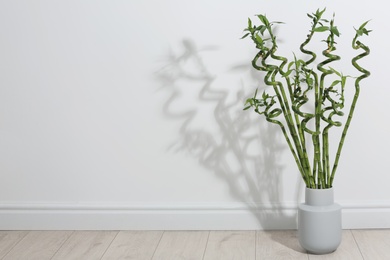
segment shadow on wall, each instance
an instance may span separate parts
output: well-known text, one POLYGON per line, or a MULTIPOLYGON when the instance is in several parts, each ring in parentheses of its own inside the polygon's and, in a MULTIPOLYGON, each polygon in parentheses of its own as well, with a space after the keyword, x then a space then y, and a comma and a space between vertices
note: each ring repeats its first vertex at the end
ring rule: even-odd
MULTIPOLYGON (((193 41, 187 39, 182 41, 182 50, 180 54, 169 53, 167 63, 157 74, 157 78, 163 90, 169 93, 169 97, 164 104, 164 113, 167 118, 179 122, 180 127, 178 138, 170 148, 178 152, 185 152, 198 161, 200 165, 210 171, 227 184, 233 197, 246 205, 249 210, 255 215, 263 229, 282 229, 290 227, 296 227, 296 214, 294 207, 287 208, 282 205, 281 201, 282 189, 282 175, 284 168, 283 162, 278 159, 287 147, 281 138, 281 133, 278 127, 267 122, 263 118, 253 117, 251 113, 243 111, 244 101, 246 99, 243 87, 234 86, 221 88, 215 83, 217 78, 210 73, 202 60, 202 55, 207 51, 216 51, 216 47, 206 47, 199 50, 193 41), (213 124, 198 122, 203 107, 208 107, 211 111, 213 124), (192 95, 192 104, 182 100, 187 95, 192 95), (293 214, 287 214, 286 209, 291 210, 293 214)), ((234 66, 231 73, 244 70, 250 72, 250 66, 234 66)), ((297 179, 297 195, 298 191, 299 179, 297 179)), ((258 80, 252 77, 253 82, 258 80)))

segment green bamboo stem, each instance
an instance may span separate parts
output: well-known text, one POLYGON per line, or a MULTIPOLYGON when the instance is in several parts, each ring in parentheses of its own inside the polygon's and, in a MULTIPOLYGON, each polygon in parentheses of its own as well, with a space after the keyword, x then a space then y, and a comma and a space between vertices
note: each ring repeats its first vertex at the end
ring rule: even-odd
MULTIPOLYGON (((368 46, 365 45, 356 39, 360 36, 357 34, 353 40, 352 45, 354 49, 362 49, 365 51, 352 59, 352 64, 359 72, 364 73, 355 80, 355 93, 350 109, 347 120, 344 127, 339 144, 336 155, 335 161, 332 169, 332 173, 329 182, 332 186, 334 178, 338 165, 342 149, 344 144, 345 138, 349 128, 360 92, 360 81, 366 78, 370 75, 370 72, 359 65, 357 61, 370 54, 370 50, 368 46)), ((368 30, 367 33, 368 35, 368 30)))
POLYGON ((307 183, 308 182, 307 177, 302 173, 304 172, 302 168, 302 166, 298 157, 294 149, 285 127, 282 123, 278 120, 273 119, 274 116, 270 115, 268 112, 271 106, 270 106, 266 108, 265 113, 266 120, 269 122, 279 125, 281 129, 290 150, 298 167, 299 172, 301 173, 301 177, 302 177, 305 183, 307 183))
MULTIPOLYGON (((267 72, 264 81, 267 85, 272 86, 275 92, 284 115, 286 115, 286 109, 284 101, 281 96, 278 89, 282 84, 276 81, 275 76, 278 71, 278 66, 268 64, 264 61, 271 55, 274 50, 275 46, 270 49, 267 47, 257 45, 261 50, 257 54, 252 61, 253 67, 258 70, 267 72), (258 60, 261 59, 261 65, 258 65, 258 60)), ((292 152, 294 159, 303 178, 305 180, 306 178, 303 173, 303 169, 302 164, 300 157, 300 151, 298 150, 296 151, 290 139, 287 131, 284 125, 279 120, 271 119, 274 117, 269 113, 270 105, 264 112, 267 121, 276 124, 280 126, 283 134, 291 152, 292 152)), ((253 41, 257 44, 258 40, 254 34, 251 35, 253 41)), ((288 122, 288 119, 285 120, 288 122)), ((295 141, 293 136, 293 140, 295 141)), ((290 124, 287 125, 290 126, 290 124)))
MULTIPOLYGON (((316 139, 315 142, 315 163, 320 164, 322 161, 322 166, 319 165, 318 170, 318 184, 323 188, 330 188, 328 182, 330 173, 331 172, 327 171, 329 162, 329 157, 327 156, 329 152, 328 131, 332 124, 329 124, 322 132, 322 159, 321 156, 321 151, 320 153, 321 145, 319 135, 312 136, 316 139)), ((333 74, 333 71, 324 68, 325 65, 335 61, 340 60, 340 56, 334 55, 330 53, 336 49, 332 44, 332 42, 328 42, 328 48, 321 53, 329 59, 327 59, 317 65, 318 70, 322 72, 320 79, 320 84, 318 96, 316 94, 316 116, 315 120, 316 124, 316 132, 321 131, 321 116, 323 112, 322 105, 323 97, 325 89, 324 84, 325 79, 328 75, 333 74)), ((331 31, 331 36, 328 38, 333 38, 331 31)))
MULTIPOLYGON (((332 84, 323 95, 325 95, 324 99, 328 100, 330 102, 330 106, 325 107, 322 111, 321 115, 321 119, 329 124, 323 129, 323 135, 322 133, 323 141, 323 166, 326 173, 326 177, 327 187, 331 188, 330 179, 330 173, 331 173, 330 169, 329 146, 329 139, 328 137, 330 128, 334 126, 339 127, 343 124, 338 121, 334 121, 333 116, 337 115, 338 116, 342 116, 345 114, 338 108, 342 108, 344 106, 343 101, 344 99, 343 94, 343 90, 345 82, 342 78, 339 83, 341 86, 342 91, 341 94, 341 99, 340 97, 341 102, 334 100, 329 94, 330 91, 337 92, 332 90, 332 84), (327 118, 325 115, 326 111, 331 111, 327 118)), ((343 78, 343 76, 340 77, 343 78)))
MULTIPOLYGON (((333 121, 332 117, 335 115, 339 115, 340 116, 344 114, 340 111, 334 110, 329 114, 328 118, 324 119, 324 121, 328 122, 328 125, 324 128, 322 137, 323 139, 323 164, 324 170, 327 174, 326 175, 326 182, 327 188, 331 188, 330 175, 331 172, 330 169, 329 146, 329 139, 328 137, 330 128, 334 126, 341 126, 341 122, 337 122, 333 121)), ((332 109, 333 110, 335 108, 330 107, 326 108, 330 110, 332 109)))
MULTIPOLYGON (((299 110, 299 105, 297 108, 296 104, 297 104, 295 96, 295 91, 299 91, 300 87, 299 66, 298 62, 297 61, 295 56, 295 72, 294 81, 295 87, 294 92, 293 92, 291 88, 291 83, 286 79, 287 82, 289 87, 291 104, 292 104, 292 109, 294 112, 295 123, 297 127, 301 144, 302 148, 305 164, 304 168, 306 177, 311 175, 311 168, 306 147, 306 141, 305 136, 304 129, 302 126, 302 124, 299 119, 299 116, 304 116, 299 110)), ((307 90, 303 92, 303 96, 305 96, 307 91, 310 89, 307 89, 307 90)), ((302 105, 308 101, 307 97, 303 104, 302 105)))
MULTIPOLYGON (((275 80, 276 72, 273 75, 272 81, 277 84, 279 89, 277 95, 280 100, 283 112, 286 122, 294 143, 302 168, 305 170, 308 168, 307 163, 305 156, 304 147, 301 142, 301 139, 298 133, 300 126, 296 124, 291 113, 289 101, 284 90, 282 83, 275 80)), ((287 58, 281 56, 277 56, 275 53, 277 49, 276 37, 274 35, 270 24, 268 24, 267 29, 269 33, 272 43, 272 47, 270 50, 270 56, 275 60, 283 62, 279 66, 275 68, 280 74, 286 78, 283 69, 287 62, 287 58)), ((302 172, 303 175, 306 175, 306 172, 302 172)))
MULTIPOLYGON (((308 50, 305 48, 310 42, 315 32, 315 29, 321 18, 323 12, 319 12, 318 9, 316 13, 312 18, 313 22, 311 30, 306 39, 300 46, 301 52, 310 55, 311 57, 310 59, 304 62, 303 71, 309 74, 314 76, 315 80, 314 82, 315 96, 315 106, 317 110, 318 104, 318 98, 319 94, 318 83, 318 79, 317 74, 307 68, 308 65, 315 61, 317 55, 312 51, 308 50)), ((319 147, 319 140, 317 137, 320 131, 319 130, 316 122, 316 127, 315 131, 310 130, 305 126, 312 118, 316 118, 315 114, 307 114, 301 113, 301 116, 303 116, 302 125, 303 129, 307 132, 312 135, 312 140, 314 148, 314 153, 313 168, 311 176, 312 181, 309 187, 312 188, 317 188, 316 181, 318 165, 317 159, 320 154, 319 147)), ((300 112, 299 108, 306 103, 309 99, 305 99, 299 104, 297 112, 300 112)))
MULTIPOLYGON (((274 55, 277 47, 275 39, 272 32, 271 26, 272 26, 264 16, 262 16, 263 20, 262 21, 266 29, 269 33, 272 41, 272 47, 270 48, 264 46, 263 41, 258 39, 254 33, 252 34, 252 38, 256 43, 261 52, 257 55, 252 63, 256 65, 256 67, 267 71, 264 81, 267 85, 272 86, 275 92, 282 110, 289 130, 292 136, 293 141, 295 145, 295 149, 291 145, 290 149, 294 150, 294 153, 298 154, 299 161, 297 163, 299 164, 299 168, 302 169, 302 149, 297 141, 297 136, 292 120, 291 113, 289 109, 289 105, 284 91, 282 83, 276 80, 276 73, 283 70, 281 69, 287 61, 285 58, 274 55), (275 65, 267 64, 266 61, 269 56, 277 60, 282 61, 282 65, 277 66, 275 65), (261 67, 257 65, 257 61, 260 57, 262 59, 261 63, 261 67)), ((284 134, 288 134, 287 131, 283 131, 284 134)))
MULTIPOLYGON (((282 113, 285 119, 293 141, 294 147, 290 141, 289 145, 291 150, 297 153, 298 162, 296 161, 300 170, 301 174, 304 175, 304 165, 302 153, 302 149, 297 141, 299 140, 294 127, 290 111, 288 109, 289 106, 286 100, 286 97, 282 87, 281 83, 275 79, 276 73, 276 67, 272 65, 266 65, 274 69, 272 73, 269 71, 265 77, 264 82, 268 85, 273 86, 273 88, 283 113, 282 113)), ((288 138, 288 134, 284 126, 282 130, 286 139, 291 140, 288 138)))

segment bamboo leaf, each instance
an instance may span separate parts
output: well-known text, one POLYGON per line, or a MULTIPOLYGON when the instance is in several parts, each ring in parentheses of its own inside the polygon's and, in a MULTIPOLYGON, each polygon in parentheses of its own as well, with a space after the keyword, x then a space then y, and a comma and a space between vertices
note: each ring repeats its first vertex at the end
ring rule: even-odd
POLYGON ((312 87, 314 83, 314 80, 312 78, 308 78, 307 77, 306 82, 308 85, 308 86, 312 87))
POLYGON ((321 26, 316 28, 312 31, 317 32, 324 32, 330 29, 329 28, 328 26, 321 26))
POLYGON ((329 88, 331 88, 342 82, 341 80, 337 80, 333 81, 333 82, 330 86, 329 88))
POLYGON ((326 8, 324 8, 321 12, 318 8, 315 14, 316 18, 319 19, 320 19, 322 15, 326 10, 326 8))
POLYGON ((262 46, 263 44, 263 40, 257 33, 255 36, 257 42, 261 44, 262 46))
POLYGON ((264 25, 261 25, 257 27, 256 28, 255 30, 260 32, 262 36, 263 34, 264 36, 264 30, 265 32, 266 28, 264 25))
POLYGON ((269 24, 269 22, 265 15, 258 15, 258 17, 262 23, 266 26, 270 25, 269 24))
POLYGON ((239 39, 243 39, 247 37, 250 33, 248 33, 246 34, 239 39))
POLYGON ((367 24, 370 20, 369 20, 365 22, 359 27, 359 30, 362 30, 367 24))
POLYGON ((331 28, 331 32, 335 35, 339 37, 340 35, 340 34, 336 26, 335 26, 331 28))
POLYGON ((262 25, 261 27, 260 25, 260 32, 263 36, 266 29, 266 27, 262 25))
POLYGON ((248 28, 252 28, 252 22, 250 18, 248 18, 248 28))
POLYGON ((360 29, 355 29, 356 33, 358 36, 362 36, 363 34, 368 35, 369 35, 369 33, 373 30, 367 30, 365 27, 370 20, 369 20, 365 22, 358 28, 360 29))
POLYGON ((364 29, 363 33, 367 35, 369 35, 370 32, 372 32, 372 30, 366 30, 364 27, 363 31, 364 29))
POLYGON ((245 104, 249 104, 252 105, 253 104, 252 99, 253 98, 248 98, 245 103, 245 104))
POLYGON ((331 67, 329 67, 330 70, 340 77, 342 77, 342 74, 333 68, 331 67))

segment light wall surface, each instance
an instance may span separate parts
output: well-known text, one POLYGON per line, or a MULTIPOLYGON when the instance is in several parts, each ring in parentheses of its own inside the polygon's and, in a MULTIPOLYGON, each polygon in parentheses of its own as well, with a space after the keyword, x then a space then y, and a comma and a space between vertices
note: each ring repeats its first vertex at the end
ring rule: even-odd
MULTIPOLYGON (((390 144, 390 127, 388 112, 390 89, 387 85, 389 52, 388 47, 388 12, 381 1, 296 1, 247 0, 243 1, 170 0, 98 1, 25 1, 0 1, 0 229, 263 229, 296 227, 296 205, 303 200, 304 185, 279 128, 266 122, 263 118, 242 110, 245 99, 251 96, 256 88, 262 88, 262 74, 251 68, 251 60, 256 52, 249 39, 240 40, 249 16, 255 21, 255 14, 266 14, 270 20, 286 22, 276 28, 280 40, 279 51, 291 59, 308 33, 311 21, 305 14, 326 7, 328 19, 335 13, 335 20, 341 33, 337 51, 346 59, 334 64, 346 75, 356 75, 349 61, 357 53, 349 46, 356 27, 368 19, 372 34, 364 39, 371 49, 371 55, 360 62, 373 74, 361 83, 361 96, 344 147, 334 186, 336 199, 344 208, 344 228, 390 227, 390 176, 387 163, 390 144)), ((336 146, 338 139, 333 138, 330 145, 336 146)))

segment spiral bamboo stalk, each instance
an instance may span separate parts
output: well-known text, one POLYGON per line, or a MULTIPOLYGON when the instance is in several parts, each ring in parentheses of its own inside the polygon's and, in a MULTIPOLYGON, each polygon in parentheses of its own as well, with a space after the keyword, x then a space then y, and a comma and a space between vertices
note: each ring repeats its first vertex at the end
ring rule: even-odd
MULTIPOLYGON (((321 116, 323 112, 323 108, 322 105, 326 89, 324 85, 325 78, 335 72, 333 70, 324 68, 324 66, 338 60, 340 60, 340 56, 331 53, 336 50, 334 38, 335 37, 334 26, 334 20, 330 20, 329 35, 326 41, 328 46, 322 53, 327 59, 323 61, 317 65, 317 69, 322 73, 320 77, 319 89, 318 96, 316 94, 315 107, 315 120, 316 132, 321 131, 321 116)), ((313 135, 313 140, 315 151, 314 161, 314 165, 318 165, 318 180, 317 185, 321 188, 330 188, 328 182, 330 173, 327 171, 329 162, 329 152, 328 131, 333 125, 329 122, 328 126, 323 129, 322 134, 322 153, 320 152, 321 146, 320 138, 319 134, 317 135, 313 135)))
POLYGON ((338 165, 341 153, 344 143, 354 112, 359 97, 360 91, 360 81, 370 76, 370 72, 358 64, 357 61, 369 55, 370 51, 369 47, 357 40, 361 36, 364 34, 368 35, 369 31, 364 27, 368 22, 364 22, 357 31, 355 36, 352 42, 353 49, 357 50, 362 49, 363 51, 362 53, 356 56, 352 60, 352 64, 358 71, 362 73, 359 77, 356 78, 355 83, 355 93, 350 109, 347 120, 344 127, 339 144, 336 155, 335 161, 333 166, 332 173, 329 180, 330 185, 332 186, 334 178, 338 165))
MULTIPOLYGON (((308 160, 306 161, 304 149, 299 134, 298 130, 300 126, 294 120, 293 116, 291 112, 291 106, 288 99, 285 91, 281 82, 276 80, 275 77, 278 71, 282 76, 282 77, 286 78, 286 72, 282 71, 284 67, 288 61, 286 57, 279 56, 275 54, 277 49, 276 37, 274 36, 271 25, 264 17, 265 21, 265 25, 270 37, 272 43, 272 47, 270 50, 270 55, 274 60, 281 61, 281 64, 278 66, 273 66, 274 73, 272 75, 272 82, 277 84, 278 89, 274 91, 281 94, 277 94, 277 95, 281 104, 282 110, 285 117, 286 122, 297 152, 302 169, 307 169, 308 160), (295 127, 297 124, 297 128, 295 127)), ((306 174, 303 172, 301 173, 304 175, 306 174)), ((289 83, 289 81, 286 82, 289 83)))

